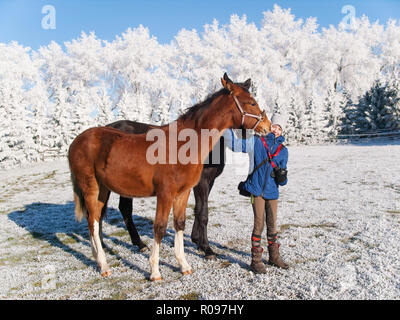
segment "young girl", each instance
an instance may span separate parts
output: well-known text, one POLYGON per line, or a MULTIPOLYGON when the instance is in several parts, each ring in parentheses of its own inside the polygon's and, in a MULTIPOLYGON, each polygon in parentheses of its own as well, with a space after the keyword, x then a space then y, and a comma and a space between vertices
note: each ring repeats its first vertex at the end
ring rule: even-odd
POLYGON ((254 226, 251 239, 252 247, 252 261, 250 266, 253 272, 258 273, 266 273, 266 268, 262 260, 263 249, 261 246, 261 237, 264 227, 264 221, 266 221, 269 258, 268 264, 285 269, 289 267, 280 257, 279 248, 280 244, 277 241, 277 213, 279 193, 279 186, 283 186, 287 184, 287 177, 283 176, 283 179, 279 180, 273 177, 274 167, 278 167, 283 169, 287 169, 288 153, 288 149, 282 144, 285 140, 282 134, 282 128, 284 124, 284 118, 276 113, 271 120, 272 124, 270 133, 263 137, 255 135, 248 139, 239 139, 235 137, 233 131, 229 128, 224 134, 225 143, 233 152, 245 152, 250 154, 251 159, 250 164, 252 173, 243 185, 243 189, 251 194, 251 199, 254 215, 254 226), (272 160, 268 161, 272 156, 272 160))

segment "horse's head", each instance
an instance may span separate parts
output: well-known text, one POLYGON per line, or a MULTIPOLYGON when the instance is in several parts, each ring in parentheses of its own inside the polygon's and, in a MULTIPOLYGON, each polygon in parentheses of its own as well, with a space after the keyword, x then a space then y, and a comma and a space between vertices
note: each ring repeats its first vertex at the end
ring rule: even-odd
POLYGON ((265 111, 261 111, 256 101, 249 91, 251 84, 251 80, 249 79, 242 84, 236 84, 225 74, 221 80, 223 87, 229 91, 235 104, 235 109, 233 122, 236 128, 253 129, 260 134, 265 135, 271 131, 271 122, 266 115, 265 111))

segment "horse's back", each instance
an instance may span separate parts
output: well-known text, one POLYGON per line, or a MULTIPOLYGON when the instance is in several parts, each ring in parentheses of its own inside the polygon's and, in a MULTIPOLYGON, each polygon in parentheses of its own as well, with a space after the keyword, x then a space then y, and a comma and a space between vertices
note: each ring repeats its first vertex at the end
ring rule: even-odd
POLYGON ((106 127, 111 127, 122 131, 127 133, 136 134, 140 134, 147 133, 147 131, 153 128, 156 128, 157 126, 139 122, 127 120, 121 120, 114 122, 107 125, 106 127))
POLYGON ((114 141, 122 138, 123 132, 112 128, 102 127, 96 127, 94 128, 90 128, 84 131, 76 137, 70 145, 68 155, 71 160, 78 155, 84 158, 97 158, 99 153, 100 149, 111 146, 114 142, 114 141))
POLYGON ((148 142, 146 142, 145 134, 129 134, 113 128, 107 127, 96 127, 85 131, 75 138, 70 147, 69 154, 70 167, 74 174, 91 176, 95 175, 98 180, 110 190, 127 197, 140 196, 151 196, 154 192, 154 187, 152 183, 153 168, 146 161, 146 150, 148 142))

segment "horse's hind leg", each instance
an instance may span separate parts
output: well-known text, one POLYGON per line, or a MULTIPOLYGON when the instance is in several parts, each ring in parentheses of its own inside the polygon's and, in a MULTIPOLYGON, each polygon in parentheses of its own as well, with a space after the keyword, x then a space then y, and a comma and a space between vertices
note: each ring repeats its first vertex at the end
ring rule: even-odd
POLYGON ((119 209, 123 217, 126 226, 130 235, 132 243, 135 247, 136 244, 139 248, 140 252, 144 252, 149 249, 148 248, 142 241, 135 226, 132 216, 132 204, 133 200, 130 198, 125 198, 121 196, 120 198, 119 205, 119 209))
POLYGON ((101 244, 99 223, 101 216, 102 209, 108 198, 109 191, 105 188, 100 186, 96 192, 94 191, 85 195, 85 200, 86 206, 88 210, 88 225, 90 233, 90 240, 93 254, 97 262, 100 269, 101 275, 105 277, 111 275, 111 272, 106 260, 105 253, 101 244))
POLYGON ((189 195, 191 190, 189 189, 181 194, 175 198, 173 205, 174 220, 175 236, 174 246, 175 256, 181 268, 182 275, 192 274, 192 269, 186 260, 184 252, 184 241, 183 239, 185 226, 186 214, 186 208, 189 195))
POLYGON ((106 200, 101 211, 101 214, 99 222, 99 232, 101 243, 103 248, 106 247, 103 240, 103 229, 102 227, 103 223, 102 223, 104 218, 106 217, 107 211, 107 205, 110 195, 111 192, 109 191, 107 195, 106 200))

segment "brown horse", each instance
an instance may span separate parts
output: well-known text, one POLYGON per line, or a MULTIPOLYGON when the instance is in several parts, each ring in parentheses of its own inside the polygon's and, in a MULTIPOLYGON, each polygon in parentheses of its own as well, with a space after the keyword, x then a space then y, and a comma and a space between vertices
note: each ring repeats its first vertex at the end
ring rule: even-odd
POLYGON ((102 276, 109 276, 111 272, 107 264, 99 233, 99 223, 102 209, 106 203, 110 190, 126 198, 157 196, 157 206, 154 224, 154 239, 149 259, 151 270, 150 280, 161 280, 159 269, 159 247, 166 230, 171 207, 173 208, 175 235, 174 249, 176 258, 184 275, 192 273, 191 267, 186 260, 184 253, 183 233, 185 225, 187 203, 191 188, 197 184, 206 158, 226 128, 240 128, 253 129, 262 134, 269 132, 271 123, 249 92, 242 87, 235 85, 225 73, 222 81, 223 89, 215 93, 203 102, 192 107, 174 122, 154 130, 159 130, 164 135, 157 135, 157 144, 153 135, 145 134, 128 134, 109 127, 99 127, 88 129, 75 138, 70 147, 68 156, 74 190, 75 214, 78 221, 87 216, 92 252, 99 266, 102 276), (203 129, 212 130, 207 139, 203 139, 203 129), (186 155, 190 151, 189 162, 186 157, 182 161, 182 155, 186 155), (161 142, 162 149, 153 147, 161 142), (149 157, 149 150, 153 151, 153 158, 149 157), (189 138, 189 143, 181 137, 189 138), (197 148, 193 149, 194 144, 197 148))
MULTIPOLYGON (((199 250, 205 252, 204 259, 215 259, 216 255, 209 244, 207 232, 208 218, 209 214, 208 209, 208 199, 215 180, 223 172, 225 165, 225 145, 223 135, 208 156, 208 161, 205 161, 199 182, 193 189, 195 201, 194 214, 194 219, 191 237, 192 242, 197 244, 199 250)), ((129 233, 133 246, 137 246, 141 252, 148 251, 147 245, 142 241, 134 223, 132 215, 133 207, 133 199, 120 196, 118 207, 123 217, 123 219, 129 233)), ((114 128, 128 133, 139 134, 147 133, 150 129, 159 128, 159 126, 128 120, 119 120, 105 126, 114 128)), ((100 236, 103 247, 105 247, 102 235, 102 222, 106 215, 107 209, 104 205, 99 223, 100 236)), ((251 85, 251 80, 249 79, 242 83, 234 83, 241 86, 248 91, 251 85)), ((242 137, 246 138, 246 130, 242 129, 242 137)))

